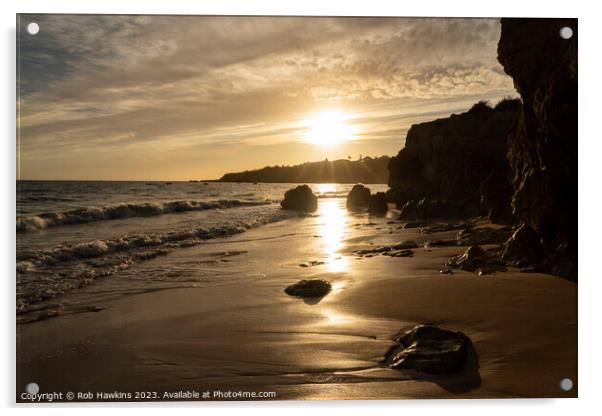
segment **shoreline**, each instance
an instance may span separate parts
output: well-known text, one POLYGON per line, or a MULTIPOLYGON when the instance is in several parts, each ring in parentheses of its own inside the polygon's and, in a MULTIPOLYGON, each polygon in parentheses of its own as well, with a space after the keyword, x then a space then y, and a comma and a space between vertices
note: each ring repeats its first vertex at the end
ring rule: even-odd
MULTIPOLYGON (((577 379, 577 283, 555 276, 511 270, 482 276, 460 270, 446 276, 438 273, 446 259, 467 249, 463 246, 416 248, 413 257, 399 258, 385 256, 359 257, 352 252, 402 240, 418 241, 454 236, 454 230, 423 235, 418 229, 404 229, 401 221, 350 214, 336 221, 338 200, 323 201, 322 216, 289 219, 245 232, 245 239, 226 239, 179 251, 181 259, 197 258, 203 253, 223 250, 242 253, 214 268, 247 277, 206 287, 169 289, 108 299, 97 312, 71 314, 17 326, 18 358, 17 386, 36 381, 42 392, 54 391, 173 391, 208 388, 276 391, 278 399, 374 399, 512 397, 577 397, 577 387, 565 393, 557 385, 563 377, 577 379), (396 333, 427 321, 468 334, 478 355, 478 366, 458 373, 437 377, 386 368, 382 363, 396 333), (306 278, 326 279, 334 285, 331 293, 315 303, 288 296, 283 291, 286 286, 306 278), (317 260, 317 264, 309 267, 300 264, 317 260)), ((109 291, 115 281, 105 280, 95 289, 109 291)), ((477 226, 490 225, 481 218, 477 226)))

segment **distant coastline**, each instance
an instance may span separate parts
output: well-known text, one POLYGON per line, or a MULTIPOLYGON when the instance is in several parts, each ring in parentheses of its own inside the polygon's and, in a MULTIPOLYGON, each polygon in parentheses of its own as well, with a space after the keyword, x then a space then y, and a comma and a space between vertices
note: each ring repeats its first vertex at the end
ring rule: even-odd
POLYGON ((386 184, 389 176, 388 166, 390 160, 389 156, 365 157, 355 160, 342 159, 331 161, 327 160, 316 162, 307 162, 302 164, 290 166, 269 166, 259 169, 240 172, 227 173, 220 178, 218 182, 246 182, 279 183, 347 183, 386 184))

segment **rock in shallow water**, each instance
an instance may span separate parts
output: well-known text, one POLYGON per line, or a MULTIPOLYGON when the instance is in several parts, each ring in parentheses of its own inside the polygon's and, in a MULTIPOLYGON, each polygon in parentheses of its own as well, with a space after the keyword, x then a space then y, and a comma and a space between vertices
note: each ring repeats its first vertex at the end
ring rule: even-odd
POLYGON ((388 211, 388 203, 386 195, 384 192, 378 192, 370 197, 369 206, 369 211, 371 214, 382 215, 386 214, 388 211))
POLYGON ((310 280, 302 280, 296 283, 289 286, 284 290, 288 295, 297 297, 308 298, 317 298, 322 297, 326 295, 331 291, 332 287, 330 282, 323 280, 315 279, 310 280))
POLYGON ((390 367, 398 369, 411 369, 432 374, 450 373, 461 370, 464 366, 469 350, 472 346, 471 340, 465 334, 440 328, 432 325, 420 325, 394 338, 401 344, 399 348, 392 349, 387 356, 387 363, 390 367))
POLYGON ((317 210, 317 198, 313 193, 310 187, 306 185, 301 185, 287 191, 286 191, 283 202, 281 200, 281 208, 288 210, 294 210, 302 213, 313 212, 317 210))
POLYGON ((361 184, 355 184, 349 193, 346 200, 346 205, 347 209, 351 210, 355 210, 368 207, 370 203, 370 199, 371 195, 370 189, 366 187, 361 184))

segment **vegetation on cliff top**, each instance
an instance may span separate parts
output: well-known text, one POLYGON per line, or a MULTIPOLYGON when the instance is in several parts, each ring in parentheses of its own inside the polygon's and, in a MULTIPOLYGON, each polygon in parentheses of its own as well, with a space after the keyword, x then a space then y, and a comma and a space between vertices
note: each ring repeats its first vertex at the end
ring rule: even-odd
POLYGON ((353 161, 344 159, 331 161, 307 162, 299 165, 289 166, 267 166, 260 169, 226 174, 218 180, 224 182, 264 182, 287 183, 368 183, 387 183, 389 174, 388 167, 390 156, 381 156, 376 158, 364 157, 353 161))

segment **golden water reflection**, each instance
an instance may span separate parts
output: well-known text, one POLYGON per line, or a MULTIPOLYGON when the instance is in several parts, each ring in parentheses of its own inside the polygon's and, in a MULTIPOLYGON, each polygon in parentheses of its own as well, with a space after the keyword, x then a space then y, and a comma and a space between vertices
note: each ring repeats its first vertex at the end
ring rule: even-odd
MULTIPOLYGON (((320 200, 318 211, 319 218, 318 227, 318 232, 320 236, 320 248, 325 258, 327 270, 330 272, 342 272, 347 270, 347 258, 341 255, 341 251, 343 247, 343 242, 348 232, 349 217, 344 205, 344 199, 338 198, 324 198, 320 200)), ((318 187, 318 193, 332 192, 336 192, 337 185, 333 184, 320 184, 318 187)))

